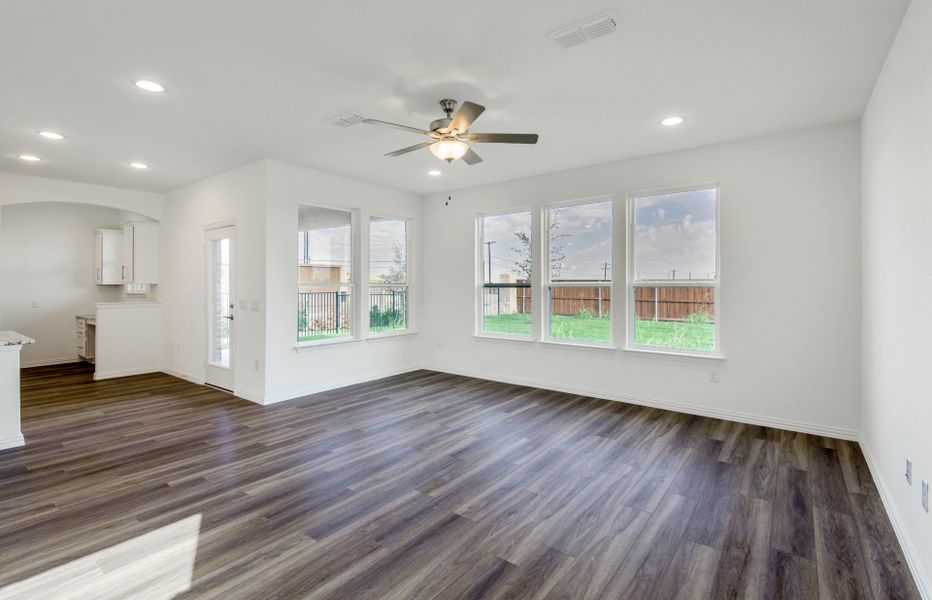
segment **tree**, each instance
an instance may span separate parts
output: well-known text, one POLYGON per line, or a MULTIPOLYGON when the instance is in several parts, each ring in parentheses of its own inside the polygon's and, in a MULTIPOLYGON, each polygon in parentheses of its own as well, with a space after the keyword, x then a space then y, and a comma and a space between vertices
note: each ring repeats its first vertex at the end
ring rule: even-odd
POLYGON ((407 265, 402 256, 403 254, 401 246, 395 243, 393 250, 393 264, 389 269, 389 273, 381 277, 383 283, 401 284, 405 283, 407 278, 407 265))
MULTIPOLYGON (((511 250, 519 255, 520 259, 513 261, 514 266, 512 270, 522 279, 530 281, 533 269, 533 261, 531 249, 531 238, 527 233, 518 231, 515 235, 519 242, 518 246, 512 246, 511 250)), ((553 222, 550 226, 550 241, 551 245, 550 254, 551 272, 554 277, 559 276, 562 270, 562 263, 565 258, 562 246, 555 243, 559 239, 568 237, 568 234, 558 234, 559 223, 553 222)))

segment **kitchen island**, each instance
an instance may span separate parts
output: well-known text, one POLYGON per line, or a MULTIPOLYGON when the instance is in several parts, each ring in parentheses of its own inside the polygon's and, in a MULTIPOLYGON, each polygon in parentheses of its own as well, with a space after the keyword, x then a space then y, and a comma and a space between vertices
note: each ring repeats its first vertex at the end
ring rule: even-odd
POLYGON ((20 352, 23 346, 35 343, 33 339, 14 331, 0 331, 0 450, 24 445, 25 441, 21 430, 20 405, 20 352))

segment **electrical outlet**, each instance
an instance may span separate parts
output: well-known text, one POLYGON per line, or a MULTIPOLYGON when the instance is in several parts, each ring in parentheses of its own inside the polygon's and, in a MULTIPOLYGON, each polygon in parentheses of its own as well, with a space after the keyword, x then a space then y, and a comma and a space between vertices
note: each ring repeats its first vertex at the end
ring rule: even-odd
POLYGON ((719 378, 719 372, 717 371, 710 371, 709 377, 709 381, 713 383, 719 383, 720 379, 719 378))
POLYGON ((259 371, 259 361, 257 358, 255 361, 255 370, 258 371, 259 371))
POLYGON ((905 479, 911 486, 912 482, 912 463, 911 459, 907 458, 906 461, 905 479))
POLYGON ((37 300, 32 300, 31 305, 31 307, 35 309, 38 308, 39 308, 39 301, 37 300))
POLYGON ((928 513, 929 511, 929 495, 928 482, 924 480, 921 483, 921 505, 924 511, 928 513))

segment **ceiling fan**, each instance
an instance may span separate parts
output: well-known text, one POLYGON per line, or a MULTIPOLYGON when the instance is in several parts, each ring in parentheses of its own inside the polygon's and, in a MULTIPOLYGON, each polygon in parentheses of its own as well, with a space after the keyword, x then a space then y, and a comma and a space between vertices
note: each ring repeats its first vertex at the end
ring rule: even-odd
POLYGON ((454 116, 457 103, 454 99, 442 99, 439 104, 447 116, 431 122, 429 130, 421 129, 370 118, 362 119, 364 123, 388 127, 429 136, 431 140, 388 153, 384 156, 399 156, 426 147, 437 157, 448 162, 462 158, 469 166, 483 161, 470 147, 467 142, 484 143, 537 144, 538 134, 482 133, 469 133, 469 128, 478 117, 485 111, 485 107, 469 101, 464 102, 454 116))

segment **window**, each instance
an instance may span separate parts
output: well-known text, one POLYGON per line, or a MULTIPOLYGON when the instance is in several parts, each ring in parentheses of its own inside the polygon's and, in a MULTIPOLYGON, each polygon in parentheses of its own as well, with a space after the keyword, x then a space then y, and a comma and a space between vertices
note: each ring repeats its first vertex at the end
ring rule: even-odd
POLYGON ((372 216, 369 221, 369 332, 380 333, 407 329, 409 325, 408 229, 408 221, 404 219, 376 217, 372 216))
POLYGON ((352 300, 355 290, 355 258, 353 248, 354 215, 352 211, 301 205, 299 209, 299 229, 297 242, 298 284, 297 341, 305 342, 352 336, 354 332, 353 305, 352 300))
POLYGON ((511 213, 479 216, 479 243, 481 271, 481 278, 479 286, 480 333, 513 336, 530 337, 532 332, 531 283, 533 265, 531 217, 531 211, 520 211, 511 213))
POLYGON ((611 307, 612 263, 612 240, 613 230, 611 201, 593 202, 549 207, 546 212, 545 236, 548 244, 546 257, 547 279, 547 337, 553 340, 563 340, 599 344, 610 344, 612 340, 611 307))
POLYGON ((629 264, 628 283, 630 322, 628 346, 691 352, 713 352, 718 349, 717 302, 719 294, 717 211, 717 187, 696 189, 632 197, 629 202, 629 264))

